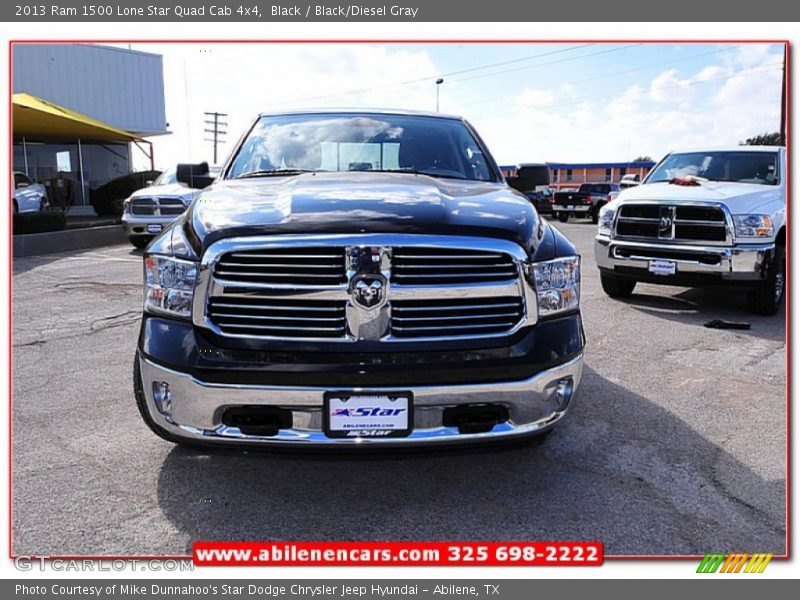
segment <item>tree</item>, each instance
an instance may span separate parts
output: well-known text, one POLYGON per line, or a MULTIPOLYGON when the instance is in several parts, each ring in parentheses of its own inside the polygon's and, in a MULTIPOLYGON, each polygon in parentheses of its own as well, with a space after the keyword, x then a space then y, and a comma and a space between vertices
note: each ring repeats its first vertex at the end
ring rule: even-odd
POLYGON ((647 155, 643 155, 636 158, 635 158, 633 162, 654 162, 651 156, 647 155))
POLYGON ((739 142, 739 145, 783 145, 780 132, 767 133, 763 133, 739 142))

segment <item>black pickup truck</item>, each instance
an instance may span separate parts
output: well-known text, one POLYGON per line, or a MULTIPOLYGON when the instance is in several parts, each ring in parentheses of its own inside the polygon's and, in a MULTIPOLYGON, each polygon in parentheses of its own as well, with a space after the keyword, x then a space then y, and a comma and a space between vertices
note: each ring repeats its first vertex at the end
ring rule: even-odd
POLYGON ((593 224, 597 223, 600 209, 609 201, 608 196, 613 191, 619 191, 619 185, 615 183, 582 183, 577 191, 561 191, 555 193, 552 209, 554 216, 562 222, 566 222, 570 216, 590 218, 593 224))
MULTIPOLYGON (((540 218, 528 199, 507 184, 484 144, 466 121, 437 114, 333 111, 259 115, 213 181, 205 164, 178 166, 178 180, 201 190, 187 211, 153 240, 144 255, 145 302, 134 368, 134 392, 143 419, 159 437, 184 445, 273 446, 306 447, 442 444, 526 438, 545 433, 567 413, 581 377, 584 337, 579 309, 580 262, 574 245, 540 218)), ((546 184, 546 170, 528 178, 523 170, 513 182, 519 190, 546 184)))

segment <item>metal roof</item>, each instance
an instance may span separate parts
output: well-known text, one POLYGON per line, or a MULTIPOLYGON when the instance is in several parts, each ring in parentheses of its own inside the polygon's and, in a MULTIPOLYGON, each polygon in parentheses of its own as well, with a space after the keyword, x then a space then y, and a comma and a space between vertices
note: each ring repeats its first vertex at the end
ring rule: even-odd
POLYGON ((142 139, 135 134, 112 126, 106 123, 26 93, 12 94, 12 128, 14 137, 25 137, 38 141, 54 139, 82 139, 88 141, 137 141, 142 139))

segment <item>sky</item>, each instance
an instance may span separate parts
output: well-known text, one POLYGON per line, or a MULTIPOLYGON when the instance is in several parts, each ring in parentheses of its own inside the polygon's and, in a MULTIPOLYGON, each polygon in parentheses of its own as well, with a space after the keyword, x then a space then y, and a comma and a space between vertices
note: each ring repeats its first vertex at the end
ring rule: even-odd
MULTIPOLYGON (((475 127, 500 165, 527 162, 588 162, 627 161, 646 154, 657 160, 670 150, 731 145, 759 133, 779 130, 783 45, 774 44, 667 44, 663 43, 565 44, 536 43, 522 44, 141 44, 130 44, 130 48, 163 55, 166 107, 169 135, 153 137, 156 168, 163 169, 180 162, 212 160, 212 144, 204 140, 204 111, 227 113, 227 131, 218 162, 222 163, 258 112, 303 108, 397 108, 436 111, 437 78, 445 79, 439 87, 441 112, 465 116, 475 127)), ((134 167, 147 168, 150 160, 135 151, 134 167)))

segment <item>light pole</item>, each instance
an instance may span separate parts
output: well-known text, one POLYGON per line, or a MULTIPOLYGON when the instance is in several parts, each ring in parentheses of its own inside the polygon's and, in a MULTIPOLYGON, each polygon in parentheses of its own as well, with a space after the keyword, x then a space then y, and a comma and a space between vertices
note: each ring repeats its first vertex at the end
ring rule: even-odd
POLYGON ((444 78, 439 78, 435 80, 436 88, 436 111, 438 114, 439 110, 439 95, 440 85, 444 82, 444 78))

